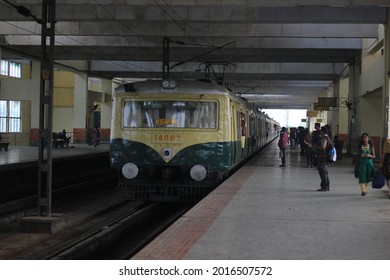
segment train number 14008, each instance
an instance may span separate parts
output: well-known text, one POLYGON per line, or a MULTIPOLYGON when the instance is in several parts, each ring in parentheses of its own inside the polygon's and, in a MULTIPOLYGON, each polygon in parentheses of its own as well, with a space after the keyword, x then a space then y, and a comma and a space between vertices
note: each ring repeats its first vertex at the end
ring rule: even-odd
POLYGON ((152 137, 152 143, 182 143, 183 139, 182 135, 180 134, 172 134, 166 133, 168 134, 153 134, 152 137))

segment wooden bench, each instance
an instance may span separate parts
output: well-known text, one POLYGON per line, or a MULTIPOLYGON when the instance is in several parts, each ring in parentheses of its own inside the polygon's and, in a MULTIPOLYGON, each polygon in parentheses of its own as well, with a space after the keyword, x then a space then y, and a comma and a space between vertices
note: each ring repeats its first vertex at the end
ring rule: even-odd
POLYGON ((0 150, 2 151, 5 150, 3 151, 8 151, 8 147, 10 143, 0 142, 0 150))

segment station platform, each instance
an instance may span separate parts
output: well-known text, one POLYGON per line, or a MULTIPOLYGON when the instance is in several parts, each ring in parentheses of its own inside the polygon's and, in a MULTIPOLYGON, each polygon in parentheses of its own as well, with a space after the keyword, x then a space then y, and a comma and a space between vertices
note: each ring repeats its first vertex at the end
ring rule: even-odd
POLYGON ((352 159, 345 156, 341 160, 331 164, 329 170, 330 192, 320 192, 316 191, 320 186, 320 178, 316 168, 306 168, 306 158, 299 155, 299 148, 287 150, 287 166, 283 168, 278 167, 281 163, 278 154, 277 141, 274 141, 253 158, 239 170, 136 255, 132 259, 140 260, 300 260, 390 260, 390 200, 387 193, 387 186, 379 190, 368 188, 368 196, 361 196, 358 180, 354 177, 352 159))
MULTIPOLYGON (((36 163, 38 160, 38 147, 28 146, 10 146, 8 151, 0 151, 0 169, 7 165, 16 165, 24 163, 36 163)), ((53 160, 54 159, 84 155, 110 151, 109 150, 109 144, 102 144, 96 147, 86 144, 70 144, 71 148, 67 148, 57 149, 53 148, 52 153, 53 160)))

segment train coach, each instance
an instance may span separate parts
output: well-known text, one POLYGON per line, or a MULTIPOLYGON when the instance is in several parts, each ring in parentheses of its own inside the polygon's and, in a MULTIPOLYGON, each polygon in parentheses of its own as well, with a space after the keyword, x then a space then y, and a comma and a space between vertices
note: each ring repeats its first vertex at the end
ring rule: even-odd
POLYGON ((155 201, 189 201, 201 199, 212 190, 233 170, 245 160, 278 136, 278 124, 220 85, 197 81, 150 80, 141 82, 128 83, 117 87, 114 92, 110 142, 110 156, 111 166, 118 169, 118 192, 132 200, 155 201))

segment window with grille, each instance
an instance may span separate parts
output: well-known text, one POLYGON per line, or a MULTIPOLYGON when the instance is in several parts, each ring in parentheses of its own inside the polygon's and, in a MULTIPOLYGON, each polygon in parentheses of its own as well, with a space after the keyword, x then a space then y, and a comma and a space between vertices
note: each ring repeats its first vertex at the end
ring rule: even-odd
POLYGON ((9 62, 5 60, 0 60, 0 75, 8 76, 9 74, 9 62))
POLYGON ((20 63, 12 62, 5 60, 0 60, 0 75, 12 77, 17 78, 21 78, 21 76, 22 68, 20 63))
POLYGON ((21 132, 21 101, 11 101, 0 100, 0 132, 21 132))

